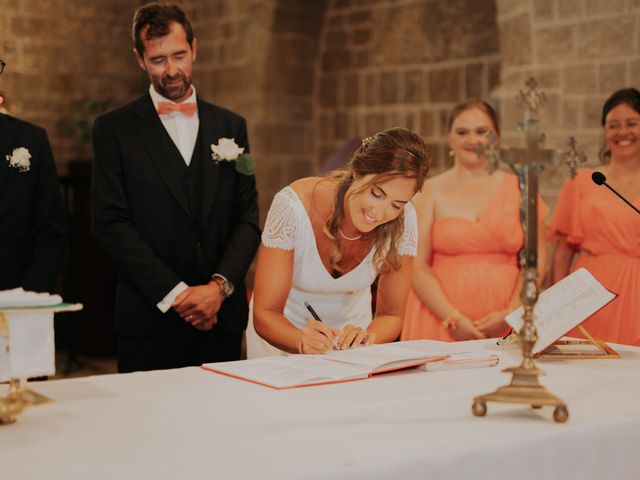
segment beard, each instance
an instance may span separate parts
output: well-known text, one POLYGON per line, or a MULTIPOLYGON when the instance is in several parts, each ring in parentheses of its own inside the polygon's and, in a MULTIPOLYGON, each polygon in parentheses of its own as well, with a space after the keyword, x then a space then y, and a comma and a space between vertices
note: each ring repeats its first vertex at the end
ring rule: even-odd
POLYGON ((179 99, 185 95, 191 85, 192 77, 187 77, 181 70, 177 74, 172 77, 166 76, 162 77, 157 87, 157 90, 161 95, 170 100, 174 100, 179 99))

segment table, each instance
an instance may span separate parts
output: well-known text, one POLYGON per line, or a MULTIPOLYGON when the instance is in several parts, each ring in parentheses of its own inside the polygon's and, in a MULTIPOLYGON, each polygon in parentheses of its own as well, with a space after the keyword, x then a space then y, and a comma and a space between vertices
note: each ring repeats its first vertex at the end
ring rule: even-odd
MULTIPOLYGON (((15 424, 0 427, 0 468, 3 478, 37 479, 103 479, 126 478, 181 479, 186 478, 255 479, 422 479, 426 478, 523 479, 640 479, 640 348, 616 346, 623 358, 615 360, 538 361, 547 374, 540 381, 569 405, 570 419, 565 425, 552 422, 552 408, 533 410, 525 406, 489 403, 486 418, 473 417, 470 409, 474 395, 490 392, 511 379, 495 367, 434 372, 411 370, 383 375, 360 381, 279 391, 194 368, 90 377, 33 384, 34 390, 54 398, 55 403, 26 410, 15 424)), ((464 349, 499 349, 493 341, 464 342, 464 349)), ((517 364, 517 351, 506 351, 500 367, 517 364)), ((417 343, 423 349, 433 348, 431 342, 417 343)))

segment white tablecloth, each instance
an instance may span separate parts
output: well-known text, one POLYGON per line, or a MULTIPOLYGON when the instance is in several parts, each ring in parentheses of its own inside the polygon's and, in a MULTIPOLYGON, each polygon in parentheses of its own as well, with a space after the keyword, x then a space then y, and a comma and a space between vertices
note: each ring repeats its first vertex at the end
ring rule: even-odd
MULTIPOLYGON (((404 371, 355 382, 279 391, 194 368, 34 383, 32 388, 55 399, 55 403, 26 410, 15 424, 0 427, 0 476, 9 479, 106 479, 123 478, 184 479, 188 478, 325 479, 443 479, 448 478, 499 479, 640 479, 640 348, 618 347, 624 358, 615 360, 538 361, 547 374, 540 381, 568 404, 570 415, 568 424, 555 424, 550 406, 537 411, 522 405, 489 403, 486 418, 473 417, 470 410, 474 396, 492 391, 511 380, 500 368, 518 363, 516 359, 503 361, 499 367, 436 372, 404 371)), ((494 349, 493 342, 473 342, 475 348, 494 349)))

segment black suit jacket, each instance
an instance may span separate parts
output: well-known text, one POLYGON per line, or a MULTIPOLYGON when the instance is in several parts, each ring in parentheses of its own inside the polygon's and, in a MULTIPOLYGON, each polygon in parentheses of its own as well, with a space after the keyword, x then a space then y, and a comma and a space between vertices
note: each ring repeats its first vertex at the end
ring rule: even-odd
POLYGON ((21 287, 27 290, 52 292, 63 261, 66 246, 65 237, 65 215, 62 203, 56 169, 47 135, 44 129, 11 116, 0 114, 0 290, 21 287), (7 156, 12 156, 14 149, 25 147, 31 155, 29 170, 22 172, 10 166, 7 156))
POLYGON ((240 333, 246 326, 248 312, 244 278, 259 244, 260 235, 255 177, 238 173, 233 162, 214 162, 211 157, 211 146, 223 137, 232 138, 247 152, 249 148, 245 120, 234 113, 198 99, 199 130, 203 166, 202 221, 198 229, 189 210, 186 188, 179 180, 177 166, 171 152, 170 140, 147 92, 138 100, 98 117, 93 125, 94 161, 92 191, 93 230, 119 270, 116 304, 116 332, 127 335, 145 335, 183 331, 192 328, 171 309, 165 315, 155 306, 182 280, 189 286, 206 284, 214 273, 222 274, 237 286, 234 294, 223 302, 215 329, 230 333, 240 333))

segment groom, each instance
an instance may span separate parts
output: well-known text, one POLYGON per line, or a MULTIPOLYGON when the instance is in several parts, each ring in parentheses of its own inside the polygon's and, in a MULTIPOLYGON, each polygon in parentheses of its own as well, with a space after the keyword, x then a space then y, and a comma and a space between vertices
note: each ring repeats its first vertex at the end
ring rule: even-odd
MULTIPOLYGON (((48 138, 44 129, 0 112, 0 291, 20 287, 26 290, 42 292, 52 292, 63 263, 66 246, 65 214, 61 198, 56 168, 48 138)), ((0 75, 4 71, 5 62, 0 59, 0 75)))
POLYGON ((116 331, 118 335, 118 368, 120 372, 181 367, 209 362, 233 360, 240 358, 241 339, 248 317, 247 297, 243 281, 259 243, 257 195, 254 176, 231 161, 217 161, 212 155, 212 147, 221 143, 220 139, 231 139, 246 152, 249 148, 245 120, 234 113, 203 101, 192 84, 192 64, 196 58, 197 47, 190 21, 179 6, 152 3, 139 8, 134 15, 133 31, 136 60, 152 81, 149 91, 133 102, 96 118, 94 126, 94 162, 92 194, 93 230, 119 271, 116 301, 116 331))

